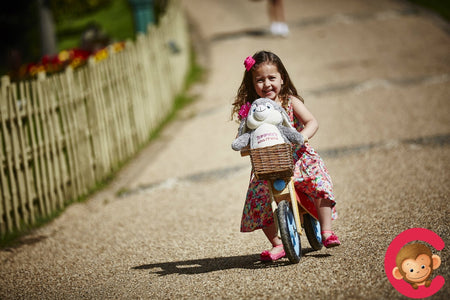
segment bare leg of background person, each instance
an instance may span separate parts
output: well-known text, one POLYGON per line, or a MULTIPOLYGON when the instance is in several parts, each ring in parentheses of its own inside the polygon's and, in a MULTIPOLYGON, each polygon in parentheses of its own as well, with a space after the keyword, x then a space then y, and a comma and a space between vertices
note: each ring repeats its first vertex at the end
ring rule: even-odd
POLYGON ((288 26, 286 22, 284 7, 284 0, 268 0, 268 12, 269 18, 271 23, 270 30, 273 35, 283 36, 285 37, 289 34, 289 30, 288 26))

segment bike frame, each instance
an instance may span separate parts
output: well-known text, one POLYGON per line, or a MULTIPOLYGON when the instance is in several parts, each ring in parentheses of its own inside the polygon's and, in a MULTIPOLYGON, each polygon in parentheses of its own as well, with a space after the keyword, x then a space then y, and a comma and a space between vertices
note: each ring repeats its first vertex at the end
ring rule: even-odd
MULTIPOLYGON (((303 223, 303 215, 309 212, 297 203, 299 200, 296 193, 292 177, 287 178, 281 178, 287 185, 279 192, 274 186, 274 182, 277 180, 267 180, 268 186, 270 193, 271 203, 273 213, 277 209, 278 203, 283 200, 290 202, 293 212, 297 230, 300 235, 303 235, 302 225, 303 223), (297 201, 292 201, 293 198, 297 201)), ((241 157, 250 156, 250 150, 248 146, 240 151, 241 157)), ((277 219, 274 213, 274 218, 276 221, 277 228, 278 228, 277 219)), ((317 217, 311 215, 315 218, 317 217)))
MULTIPOLYGON (((272 210, 275 213, 279 202, 283 200, 290 202, 292 209, 297 229, 297 232, 301 235, 303 235, 302 225, 302 220, 297 200, 297 196, 295 190, 292 178, 287 178, 283 179, 287 185, 279 192, 274 186, 274 180, 267 180, 270 193, 271 200, 272 210), (292 201, 293 198, 296 201, 292 201)), ((274 218, 277 219, 274 214, 274 218)))

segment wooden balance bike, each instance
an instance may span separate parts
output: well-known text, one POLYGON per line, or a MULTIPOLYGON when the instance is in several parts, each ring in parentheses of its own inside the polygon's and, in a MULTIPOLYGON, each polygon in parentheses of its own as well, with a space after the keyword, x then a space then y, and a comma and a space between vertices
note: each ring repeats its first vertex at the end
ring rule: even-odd
POLYGON ((312 201, 309 200, 306 194, 296 192, 292 178, 293 170, 292 145, 288 144, 279 144, 262 148, 241 150, 241 156, 250 156, 254 174, 258 180, 266 180, 269 188, 273 212, 286 255, 291 263, 299 263, 302 253, 300 235, 303 235, 302 227, 305 230, 307 239, 313 250, 320 250, 322 247, 322 242, 320 226, 318 219, 317 211, 312 201))

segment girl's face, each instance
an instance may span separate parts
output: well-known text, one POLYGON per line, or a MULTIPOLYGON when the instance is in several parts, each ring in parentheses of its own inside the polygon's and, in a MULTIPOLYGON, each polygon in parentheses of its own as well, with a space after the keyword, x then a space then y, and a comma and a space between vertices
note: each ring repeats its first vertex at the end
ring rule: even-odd
POLYGON ((264 98, 268 98, 274 101, 279 102, 278 96, 281 90, 281 87, 284 82, 280 74, 276 65, 269 63, 262 63, 258 68, 253 71, 253 84, 256 92, 260 97, 264 98))

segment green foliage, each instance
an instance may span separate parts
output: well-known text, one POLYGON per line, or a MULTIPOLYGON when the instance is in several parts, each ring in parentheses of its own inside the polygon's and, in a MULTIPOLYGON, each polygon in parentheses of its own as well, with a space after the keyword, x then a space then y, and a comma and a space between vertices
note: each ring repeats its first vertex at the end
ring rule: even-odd
POLYGON ((112 0, 50 0, 50 6, 55 18, 57 22, 64 18, 72 16, 73 17, 79 17, 83 15, 88 13, 92 13, 109 5, 114 1, 112 0))
POLYGON ((0 76, 12 69, 20 68, 20 64, 39 59, 41 50, 40 48, 39 29, 39 21, 37 1, 21 0, 13 1, 0 1, 0 28, 1 32, 0 53, 0 76))
POLYGON ((422 6, 431 10, 437 13, 442 16, 445 20, 449 21, 450 19, 450 1, 446 0, 409 0, 410 2, 420 6, 422 6))
MULTIPOLYGON (((135 35, 134 28, 133 11, 128 0, 51 0, 53 14, 55 18, 59 51, 66 49, 70 49, 79 46, 82 33, 92 24, 98 25, 113 41, 124 41, 128 39, 134 39, 135 35)), ((156 21, 164 13, 169 0, 154 0, 154 10, 156 21)))
MULTIPOLYGON (((59 20, 56 25, 57 31, 58 46, 59 50, 70 49, 70 48, 79 47, 81 35, 87 29, 89 25, 94 24, 98 25, 110 38, 112 41, 122 41, 134 38, 134 29, 132 12, 127 0, 108 0, 111 5, 104 5, 94 12, 76 16, 65 16, 62 18, 58 17, 59 20)), ((106 0, 98 0, 102 2, 106 0)))

